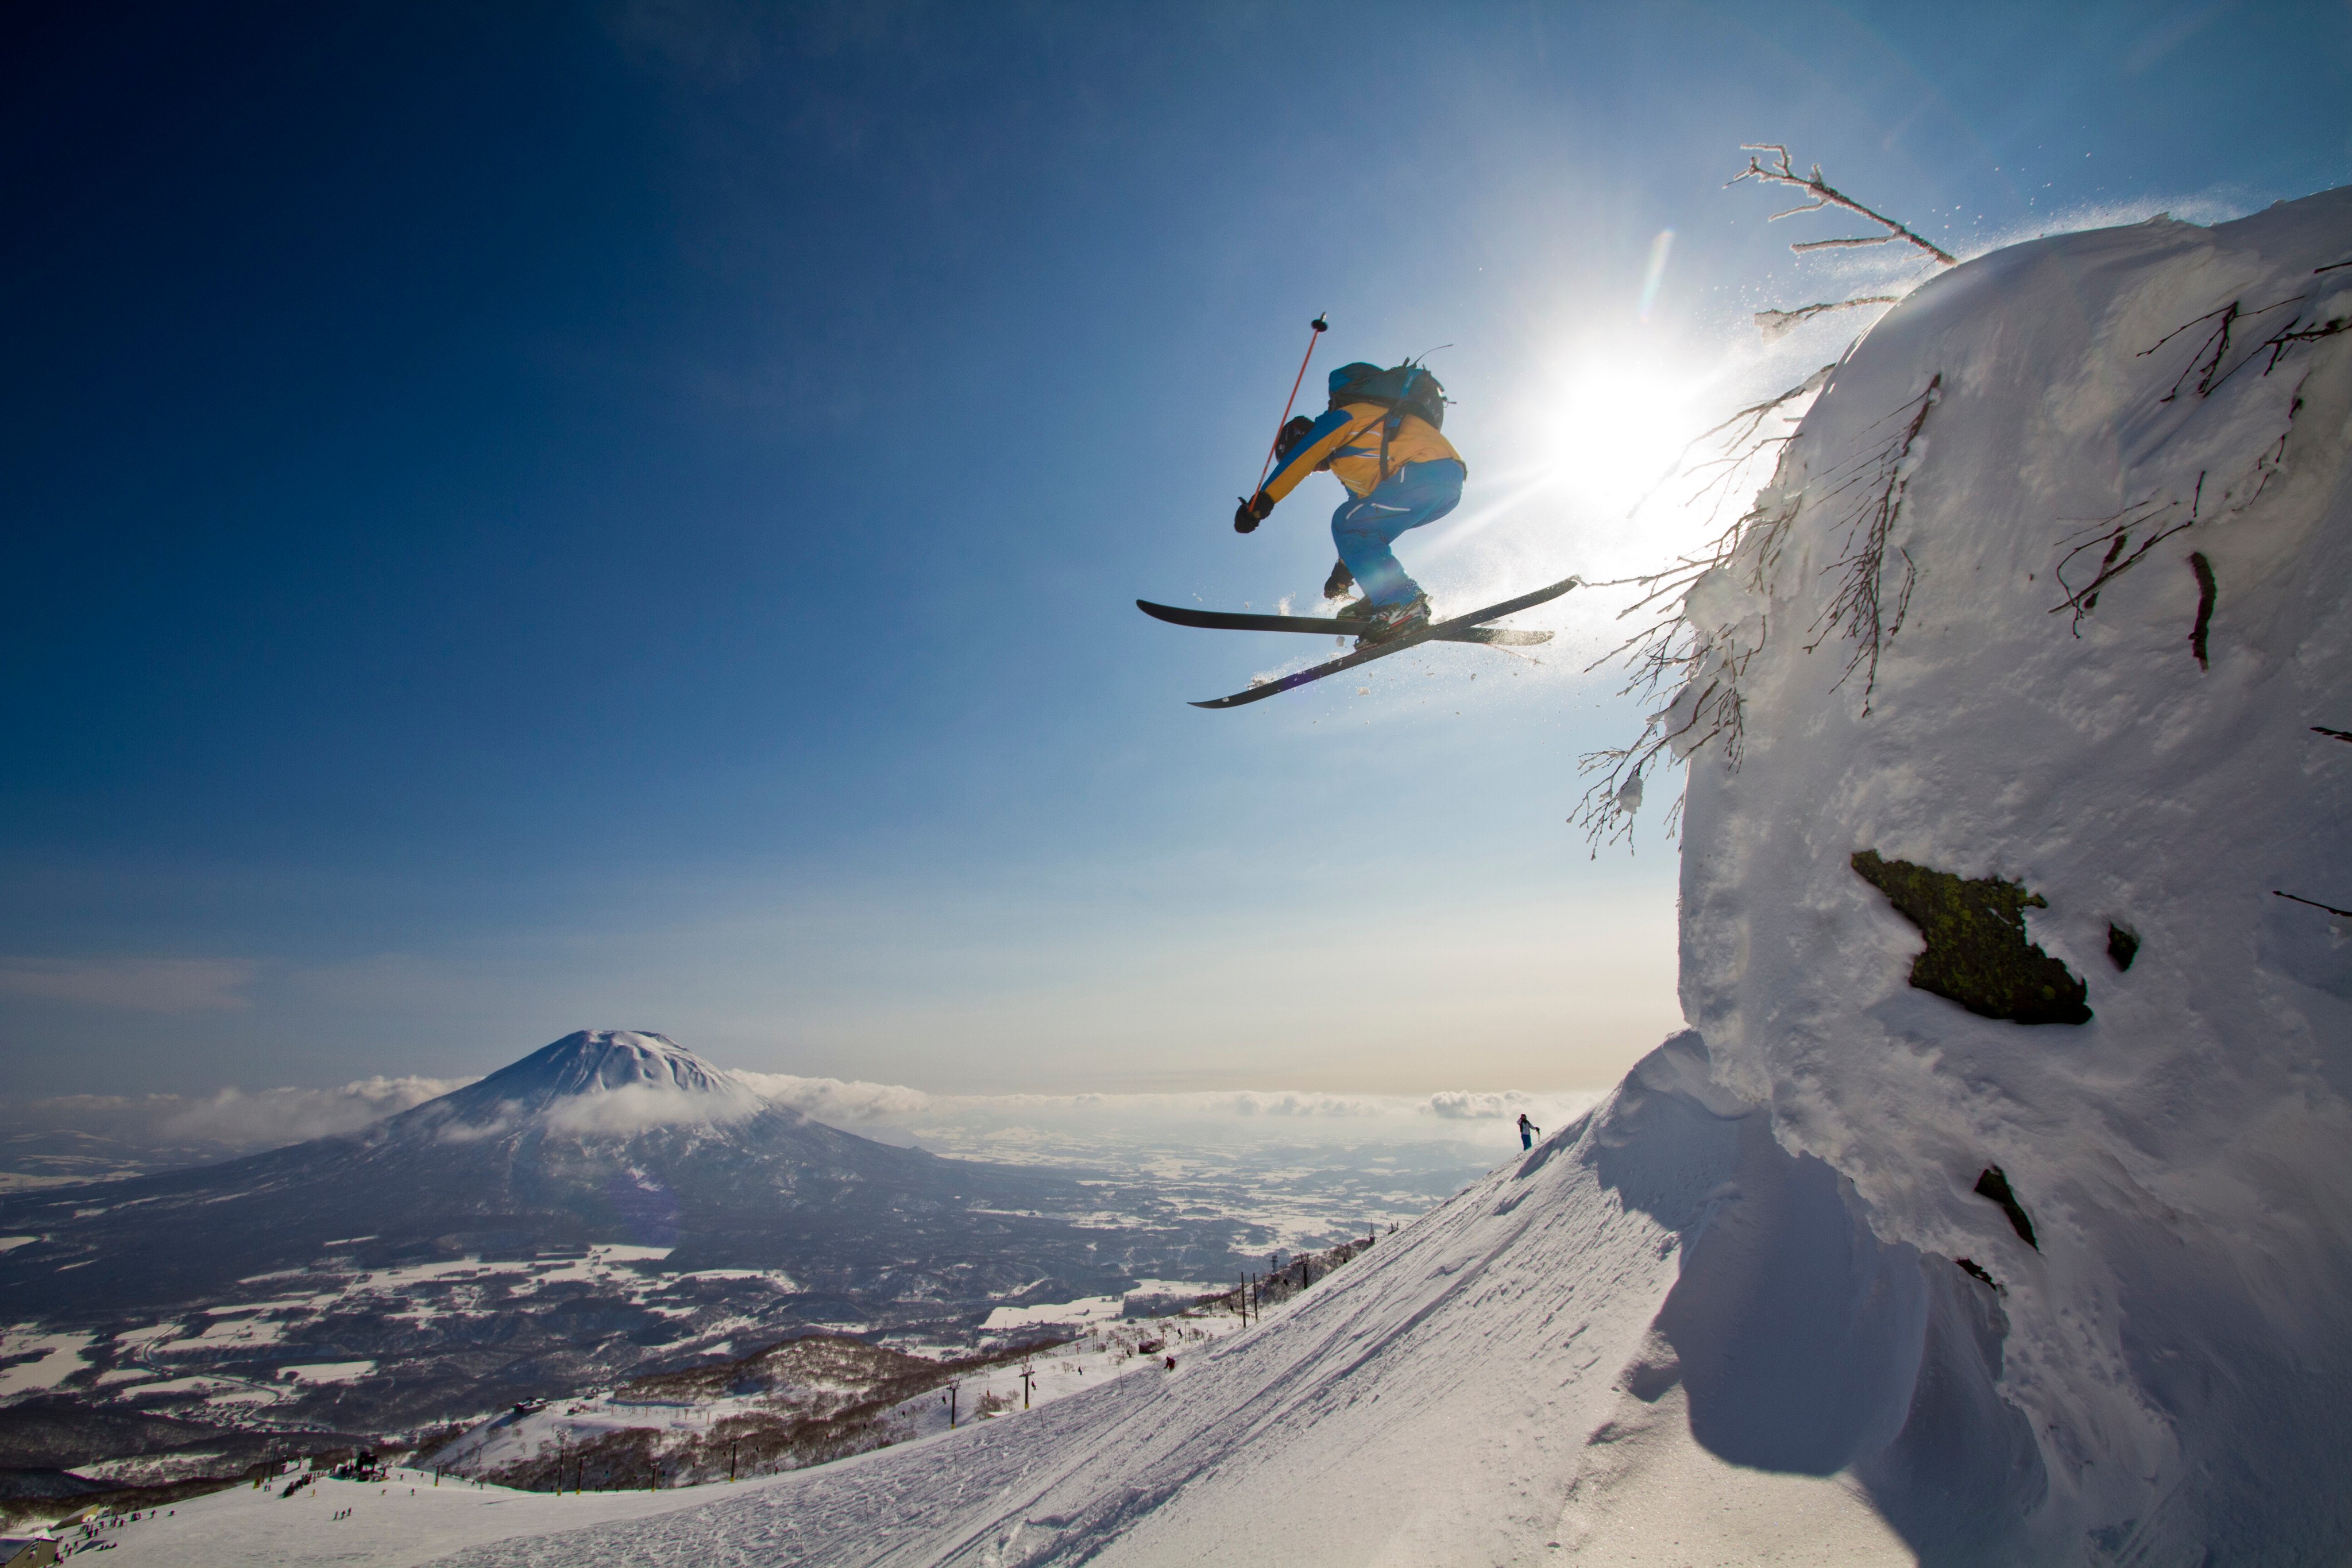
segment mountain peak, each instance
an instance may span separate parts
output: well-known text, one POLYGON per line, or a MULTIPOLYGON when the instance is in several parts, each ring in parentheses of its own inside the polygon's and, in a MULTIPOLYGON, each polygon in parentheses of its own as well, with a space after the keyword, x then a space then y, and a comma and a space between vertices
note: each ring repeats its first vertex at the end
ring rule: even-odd
POLYGON ((436 1110, 446 1138, 461 1127, 486 1136, 536 1121, 555 1131, 578 1134, 626 1134, 659 1126, 692 1123, 718 1125, 740 1121, 770 1108, 768 1100, 732 1072, 718 1068, 659 1032, 619 1029, 578 1030, 418 1111, 436 1110))

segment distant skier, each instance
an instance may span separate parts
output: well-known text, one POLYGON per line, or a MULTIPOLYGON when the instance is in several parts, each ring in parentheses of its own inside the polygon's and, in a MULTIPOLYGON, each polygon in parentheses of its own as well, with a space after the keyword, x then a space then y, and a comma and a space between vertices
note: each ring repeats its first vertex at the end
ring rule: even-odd
POLYGON ((1241 500, 1234 523, 1239 532, 1251 533, 1280 500, 1313 472, 1329 470, 1349 492, 1330 525, 1339 560, 1323 588, 1325 598, 1338 598, 1360 585, 1364 598, 1339 613, 1339 618, 1361 623, 1359 647, 1384 641, 1428 623, 1429 598, 1397 562, 1391 546, 1401 534, 1447 515, 1459 502, 1467 467, 1441 432, 1445 400, 1443 387, 1426 368, 1409 363, 1387 369, 1359 361, 1329 374, 1329 408, 1320 418, 1295 417, 1284 426, 1275 447, 1279 461, 1255 495, 1241 500))
POLYGON ((1526 1113, 1522 1112, 1517 1119, 1517 1127, 1522 1139, 1523 1151, 1531 1150, 1534 1137, 1540 1133, 1540 1128, 1534 1125, 1526 1113))

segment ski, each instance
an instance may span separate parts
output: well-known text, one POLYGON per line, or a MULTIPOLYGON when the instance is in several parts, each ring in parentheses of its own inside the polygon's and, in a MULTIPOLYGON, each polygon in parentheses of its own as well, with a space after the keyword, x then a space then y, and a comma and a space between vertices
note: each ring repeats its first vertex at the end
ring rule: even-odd
MULTIPOLYGON (((1205 628, 1351 636, 1360 630, 1360 626, 1334 618, 1202 610, 1161 605, 1139 599, 1136 603, 1144 613, 1170 624, 1205 628)), ((1431 639, 1508 647, 1534 646, 1549 641, 1554 634, 1548 631, 1525 631, 1472 626, 1438 636, 1431 639)))
MULTIPOLYGON (((1228 709, 1254 702, 1392 654, 1435 640, 1466 640, 1457 634, 1480 627, 1482 624, 1557 598, 1581 584, 1578 577, 1572 577, 1472 613, 1433 623, 1423 628, 1309 668, 1257 684, 1243 691, 1218 699, 1192 701, 1190 705, 1206 709, 1228 709)), ((1311 617, 1264 616, 1223 616, 1214 623, 1176 618, 1222 614, 1172 609, 1138 602, 1149 614, 1181 624, 1231 626, 1234 620, 1287 622, 1307 621, 1313 630, 1328 631, 1336 623, 1321 623, 1311 617)), ((1241 629, 1297 630, 1298 626, 1252 626, 1241 629)))

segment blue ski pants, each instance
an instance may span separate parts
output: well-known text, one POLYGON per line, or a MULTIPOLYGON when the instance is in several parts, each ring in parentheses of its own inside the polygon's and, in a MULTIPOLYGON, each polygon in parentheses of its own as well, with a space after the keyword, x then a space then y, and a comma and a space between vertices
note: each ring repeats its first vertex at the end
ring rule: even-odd
POLYGON ((1458 461, 1438 459, 1405 464, 1367 495, 1351 498, 1334 513, 1331 529, 1339 556, 1373 605, 1403 604, 1421 590, 1404 572, 1390 547, 1402 533, 1444 517, 1457 507, 1467 469, 1458 461))

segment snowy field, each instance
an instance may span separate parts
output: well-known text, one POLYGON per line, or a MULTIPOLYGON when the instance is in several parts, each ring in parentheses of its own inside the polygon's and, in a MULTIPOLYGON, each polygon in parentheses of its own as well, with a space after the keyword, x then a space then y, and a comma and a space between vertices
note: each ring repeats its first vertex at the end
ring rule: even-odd
MULTIPOLYGON (((952 1390, 927 1390, 881 1413, 877 1423, 895 1443, 931 1436, 1030 1410, 1138 1372, 1164 1371, 1168 1357, 1183 1363, 1241 1329, 1240 1318, 1229 1309, 1159 1319, 1120 1320, 1117 1297, 1037 1308, 1024 1328, 1074 1334, 1067 1342, 959 1373, 952 1390)), ((852 1381, 834 1387, 803 1382, 781 1395, 759 1392, 696 1394, 624 1387, 550 1403, 543 1410, 500 1415, 428 1457, 434 1467, 472 1477, 499 1477, 514 1467, 585 1449, 618 1436, 642 1435, 667 1474, 680 1473, 676 1456, 701 1443, 708 1471, 688 1471, 691 1479, 716 1479, 726 1457, 710 1453, 709 1439, 736 1423, 784 1410, 856 1402, 865 1391, 852 1381)), ((747 1479, 762 1468, 747 1461, 738 1474, 747 1479)))
MULTIPOLYGON (((712 1489, 553 1496, 447 1480, 436 1486, 432 1472, 394 1468, 382 1484, 321 1479, 281 1498, 285 1479, 262 1488, 241 1486, 173 1505, 168 1511, 87 1531, 70 1527, 57 1531, 61 1542, 77 1545, 76 1556, 107 1546, 107 1568, 259 1568, 278 1564, 348 1564, 354 1568, 404 1568, 509 1536, 541 1534, 596 1524, 625 1523, 708 1500, 712 1489)), ((744 1495, 767 1482, 746 1482, 730 1490, 744 1495)))
POLYGON ((564 1286, 593 1285, 658 1313, 687 1310, 661 1299, 697 1276, 665 1274, 656 1267, 669 1248, 600 1245, 572 1259, 488 1261, 474 1257, 385 1269, 258 1277, 245 1282, 251 1297, 100 1336, 86 1332, 43 1333, 34 1325, 17 1325, 0 1342, 0 1397, 54 1390, 92 1365, 94 1356, 112 1363, 80 1386, 114 1402, 221 1418, 257 1417, 270 1406, 293 1404, 312 1387, 355 1382, 383 1371, 375 1360, 287 1360, 265 1378, 230 1374, 209 1364, 231 1357, 241 1368, 305 1325, 341 1314, 384 1315, 423 1330, 436 1319, 499 1310, 564 1286))
MULTIPOLYGON (((381 1484, 320 1479, 282 1497, 294 1471, 258 1489, 244 1485, 176 1504, 148 1518, 58 1532, 67 1542, 110 1543, 110 1565, 156 1564, 160 1568, 238 1568, 274 1563, 346 1563, 366 1568, 401 1568, 517 1535, 540 1535, 596 1525, 633 1527, 656 1513, 751 1495, 783 1478, 745 1475, 738 1481, 645 1490, 549 1494, 471 1481, 450 1468, 492 1468, 567 1443, 575 1447, 608 1431, 648 1426, 701 1429, 761 1405, 749 1399, 651 1403, 606 1394, 490 1424, 478 1436, 440 1455, 438 1470, 395 1467, 381 1484)), ((1165 1377, 1164 1355, 1175 1353, 1180 1366, 1239 1329, 1237 1317, 1224 1313, 1183 1320, 1101 1324, 1070 1343, 975 1373, 958 1383, 954 1429, 945 1395, 928 1394, 890 1413, 906 1443, 1019 1420, 1025 1400, 1033 1410, 1126 1376, 1165 1377)))

